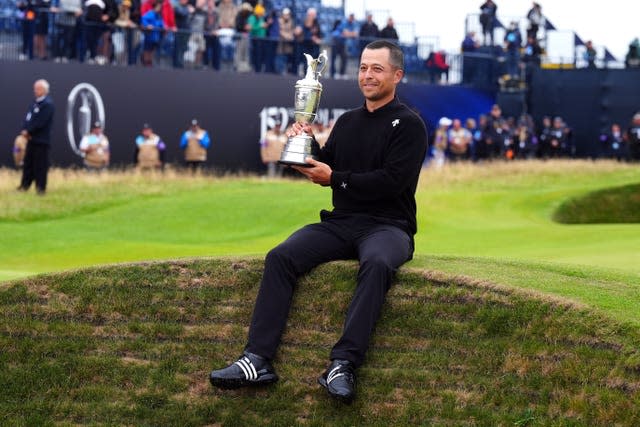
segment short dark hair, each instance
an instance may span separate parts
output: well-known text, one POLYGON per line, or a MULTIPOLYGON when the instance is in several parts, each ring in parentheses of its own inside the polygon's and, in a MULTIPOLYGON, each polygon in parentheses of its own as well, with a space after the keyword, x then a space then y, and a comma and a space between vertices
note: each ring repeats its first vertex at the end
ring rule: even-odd
POLYGON ((386 48, 389 49, 389 60, 391 65, 399 69, 404 69, 404 55, 402 50, 397 44, 387 40, 376 40, 371 42, 365 46, 365 49, 373 50, 386 48))

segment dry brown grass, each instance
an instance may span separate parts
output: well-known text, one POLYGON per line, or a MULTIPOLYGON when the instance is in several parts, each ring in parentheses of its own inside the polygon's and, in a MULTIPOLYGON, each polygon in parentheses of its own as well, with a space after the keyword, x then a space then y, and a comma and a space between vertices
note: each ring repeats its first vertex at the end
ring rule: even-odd
MULTIPOLYGON (((461 183, 498 177, 507 178, 516 176, 536 174, 551 175, 583 173, 605 173, 623 170, 638 170, 636 165, 606 160, 591 161, 587 160, 556 160, 540 161, 525 161, 473 163, 467 162, 450 163, 441 168, 430 167, 422 169, 420 186, 448 183, 461 183)), ((106 184, 127 185, 138 185, 155 181, 192 181, 231 180, 241 178, 251 178, 260 179, 255 173, 208 174, 200 172, 193 174, 189 171, 167 167, 164 172, 152 171, 141 171, 133 168, 108 170, 101 173, 89 173, 82 169, 51 168, 48 178, 51 188, 80 184, 87 186, 102 186, 106 184)), ((14 169, 0 168, 0 191, 13 190, 19 183, 21 172, 14 169)))
MULTIPOLYGON (((91 173, 81 169, 51 168, 48 175, 48 184, 49 188, 71 187, 80 185, 90 187, 95 187, 109 185, 115 185, 138 186, 144 184, 151 184, 155 182, 180 181, 203 182, 214 180, 223 180, 236 179, 240 177, 251 177, 255 175, 245 174, 237 174, 215 175, 199 172, 193 173, 184 170, 168 167, 163 171, 142 171, 133 168, 108 170, 100 173, 91 173)), ((0 191, 13 191, 20 182, 21 172, 14 169, 0 168, 0 191)))
POLYGON ((527 175, 558 175, 591 173, 595 174, 608 173, 623 170, 633 171, 638 169, 636 165, 607 160, 592 161, 588 160, 552 160, 544 161, 532 160, 530 161, 500 161, 480 163, 460 162, 447 164, 442 168, 431 167, 423 169, 421 176, 419 187, 423 188, 429 186, 440 186, 444 184, 453 184, 479 181, 498 178, 507 181, 515 177, 527 175))

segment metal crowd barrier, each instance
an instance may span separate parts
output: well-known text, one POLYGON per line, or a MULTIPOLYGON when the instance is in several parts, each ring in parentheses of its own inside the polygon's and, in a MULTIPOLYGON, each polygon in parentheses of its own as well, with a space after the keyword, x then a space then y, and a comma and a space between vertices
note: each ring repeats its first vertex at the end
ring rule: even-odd
MULTIPOLYGON (((153 52, 144 59, 145 39, 154 36, 149 31, 138 28, 124 28, 114 24, 93 24, 80 18, 72 24, 60 19, 60 13, 44 12, 49 17, 45 35, 36 33, 37 23, 14 16, 0 15, 0 58, 10 60, 46 60, 60 62, 74 61, 102 65, 125 66, 139 66, 146 65, 156 67, 213 68, 217 70, 241 72, 255 71, 252 61, 255 57, 264 58, 264 55, 254 55, 257 49, 264 49, 273 60, 273 64, 261 67, 259 71, 283 74, 288 72, 298 75, 304 72, 303 43, 294 43, 298 67, 290 66, 291 59, 277 52, 279 40, 270 38, 256 39, 228 30, 220 30, 217 35, 180 30, 176 31, 162 30, 158 32, 158 42, 153 52), (38 43, 45 46, 42 59, 38 57, 38 43), (92 43, 97 44, 92 55, 92 43)), ((444 84, 478 84, 486 86, 495 83, 494 75, 486 71, 496 59, 489 55, 473 54, 464 56, 457 52, 445 54, 449 67, 448 74, 435 72, 426 66, 427 56, 436 49, 431 41, 417 39, 415 43, 400 43, 405 54, 406 76, 407 81, 444 84), (463 70, 464 65, 474 68, 473 74, 463 70)), ((360 49, 372 39, 355 39, 347 52, 348 64, 346 78, 356 79, 360 49)), ((333 41, 327 37, 320 48, 331 52, 333 41)))

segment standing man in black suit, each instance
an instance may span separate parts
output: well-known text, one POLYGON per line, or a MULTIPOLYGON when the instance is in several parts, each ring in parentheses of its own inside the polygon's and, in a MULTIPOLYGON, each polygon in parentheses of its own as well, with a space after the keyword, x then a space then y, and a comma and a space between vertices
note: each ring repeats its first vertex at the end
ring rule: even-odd
POLYGON ((47 178, 49 163, 50 136, 53 120, 54 110, 54 106, 49 94, 50 85, 45 79, 39 79, 34 84, 34 93, 35 99, 29 109, 25 119, 21 133, 28 141, 26 150, 22 177, 20 186, 18 188, 19 191, 27 191, 35 179, 37 194, 44 195, 46 191, 47 178))

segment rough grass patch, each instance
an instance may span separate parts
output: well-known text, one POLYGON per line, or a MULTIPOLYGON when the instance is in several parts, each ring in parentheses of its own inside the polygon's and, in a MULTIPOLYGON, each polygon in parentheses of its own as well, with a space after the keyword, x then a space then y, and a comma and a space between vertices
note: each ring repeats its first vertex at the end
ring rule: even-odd
POLYGON ((207 372, 235 360, 242 350, 262 267, 262 260, 211 260, 108 266, 15 282, 0 289, 0 410, 9 424, 101 424, 105 420, 118 425, 533 425, 631 425, 640 418, 639 334, 637 328, 621 326, 568 302, 451 275, 402 269, 392 287, 364 366, 359 370, 358 399, 347 408, 331 400, 315 381, 326 366, 328 353, 342 326, 344 311, 352 294, 357 266, 352 262, 335 262, 318 268, 302 280, 293 302, 290 320, 275 365, 282 381, 268 389, 214 390, 208 385, 207 372))
POLYGON ((598 224, 621 223, 640 223, 640 184, 634 184, 595 191, 579 197, 573 198, 563 202, 553 213, 553 219, 559 223, 570 224, 598 224))

